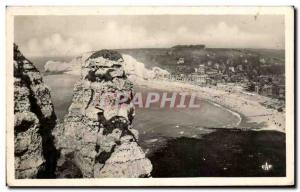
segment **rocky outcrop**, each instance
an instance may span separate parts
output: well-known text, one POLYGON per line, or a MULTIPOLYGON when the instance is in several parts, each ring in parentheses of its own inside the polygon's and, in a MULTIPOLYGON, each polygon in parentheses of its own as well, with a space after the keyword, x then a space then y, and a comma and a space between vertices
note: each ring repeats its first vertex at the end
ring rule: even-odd
POLYGON ((14 45, 14 118, 14 131, 15 139, 14 137, 15 155, 15 176, 19 179, 23 178, 52 177, 54 176, 56 157, 56 151, 54 147, 51 132, 56 122, 56 118, 51 100, 49 89, 44 84, 40 73, 30 61, 23 56, 16 45, 14 45))
MULTIPOLYGON (((167 71, 156 66, 149 69, 147 67, 144 63, 140 62, 133 57, 129 55, 123 54, 122 57, 124 61, 123 64, 123 68, 126 74, 127 78, 131 80, 137 84, 141 81, 146 80, 160 79, 161 78, 169 75, 171 74, 167 71)), ((44 71, 48 74, 63 74, 80 75, 81 73, 81 64, 85 62, 85 60, 95 52, 87 52, 73 59, 69 62, 54 61, 48 60, 44 66, 44 71)))
POLYGON ((132 88, 132 84, 126 77, 123 66, 124 62, 122 57, 118 52, 106 50, 102 50, 91 54, 82 65, 80 81, 75 84, 72 103, 63 122, 56 127, 53 133, 55 137, 55 145, 60 151, 60 157, 57 163, 57 176, 63 178, 86 177, 84 178, 111 177, 149 177, 152 169, 152 164, 145 156, 145 154, 137 143, 138 137, 138 132, 132 128, 131 124, 134 116, 134 107, 131 102, 133 95, 132 88))

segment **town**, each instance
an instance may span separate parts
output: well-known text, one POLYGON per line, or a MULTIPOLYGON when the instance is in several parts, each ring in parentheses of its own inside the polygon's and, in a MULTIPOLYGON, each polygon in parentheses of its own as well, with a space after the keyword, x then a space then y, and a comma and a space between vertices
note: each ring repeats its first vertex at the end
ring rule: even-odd
MULTIPOLYGON (((238 55, 236 50, 226 54, 218 55, 219 52, 207 51, 204 46, 188 46, 189 49, 194 49, 203 54, 196 59, 200 60, 199 64, 187 57, 178 57, 175 66, 170 74, 162 74, 156 73, 156 79, 163 79, 173 81, 184 82, 202 86, 215 86, 218 84, 226 84, 231 83, 242 86, 246 92, 254 92, 261 95, 285 101, 285 86, 284 65, 280 63, 279 59, 275 58, 262 57, 261 55, 239 50, 238 55)), ((183 46, 176 46, 173 50, 168 53, 171 55, 183 49, 183 46)))

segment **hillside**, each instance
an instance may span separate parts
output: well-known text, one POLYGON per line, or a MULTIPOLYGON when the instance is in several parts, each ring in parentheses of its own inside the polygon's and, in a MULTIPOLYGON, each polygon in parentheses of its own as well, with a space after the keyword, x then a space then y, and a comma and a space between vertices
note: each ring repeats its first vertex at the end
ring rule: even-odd
POLYGON ((248 77, 253 78, 258 75, 269 75, 284 74, 284 50, 256 49, 236 49, 214 48, 203 48, 187 46, 176 46, 171 48, 163 48, 127 49, 117 50, 122 53, 131 55, 139 61, 145 64, 148 68, 155 66, 165 69, 173 73, 181 73, 188 74, 194 72, 195 68, 198 68, 200 64, 204 64, 207 69, 215 69, 225 74, 229 74, 229 67, 234 67, 236 72, 240 72, 248 75, 248 77), (180 58, 184 58, 184 63, 178 64, 177 63, 180 58))

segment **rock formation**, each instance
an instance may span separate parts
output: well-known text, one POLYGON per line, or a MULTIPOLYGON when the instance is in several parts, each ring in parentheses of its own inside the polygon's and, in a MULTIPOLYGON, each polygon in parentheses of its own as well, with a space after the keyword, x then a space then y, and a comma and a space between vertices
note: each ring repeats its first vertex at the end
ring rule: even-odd
MULTIPOLYGON (((167 71, 156 66, 151 68, 152 69, 148 69, 144 63, 140 62, 133 57, 129 55, 123 54, 122 57, 124 61, 123 64, 123 68, 126 74, 127 78, 137 83, 140 81, 157 79, 157 78, 169 75, 171 74, 167 71)), ((81 73, 81 64, 85 62, 85 60, 95 52, 87 52, 71 60, 70 62, 54 61, 48 60, 44 66, 44 71, 49 74, 63 74, 80 75, 81 73)))
POLYGON ((49 89, 44 84, 40 73, 30 61, 23 56, 16 45, 14 45, 14 112, 15 116, 14 125, 14 132, 15 136, 14 140, 15 152, 15 176, 19 179, 23 178, 52 177, 54 176, 56 157, 56 151, 54 147, 51 132, 56 122, 56 118, 51 100, 49 89))
POLYGON ((132 128, 131 124, 134 116, 134 107, 131 102, 133 95, 132 88, 132 84, 126 77, 123 66, 124 62, 122 57, 118 52, 106 50, 101 50, 90 55, 82 65, 80 81, 74 85, 74 95, 71 106, 69 108, 68 113, 65 117, 63 123, 57 125, 53 134, 55 137, 55 144, 60 153, 60 157, 57 163, 57 176, 63 178, 86 177, 84 178, 111 177, 149 177, 152 169, 152 164, 145 156, 145 154, 137 143, 138 136, 138 132, 132 128))

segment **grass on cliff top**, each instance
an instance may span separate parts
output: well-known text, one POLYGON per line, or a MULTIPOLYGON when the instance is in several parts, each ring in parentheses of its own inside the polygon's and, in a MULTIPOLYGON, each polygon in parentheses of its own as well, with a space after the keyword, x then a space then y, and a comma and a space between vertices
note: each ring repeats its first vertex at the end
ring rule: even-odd
POLYGON ((107 50, 106 49, 98 51, 97 51, 90 56, 89 59, 93 59, 96 58, 101 57, 111 60, 116 61, 120 59, 121 57, 122 59, 122 55, 116 51, 111 50, 107 50))

